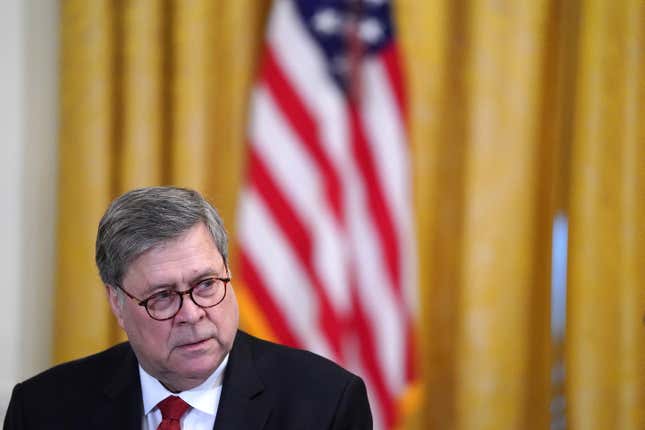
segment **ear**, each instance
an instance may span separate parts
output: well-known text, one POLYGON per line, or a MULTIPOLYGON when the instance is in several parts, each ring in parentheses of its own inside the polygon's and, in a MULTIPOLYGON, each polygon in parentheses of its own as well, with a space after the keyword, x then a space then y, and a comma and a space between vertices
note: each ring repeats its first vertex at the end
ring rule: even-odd
POLYGON ((117 291, 116 288, 106 284, 105 286, 109 301, 112 312, 116 318, 119 325, 124 330, 123 306, 124 304, 117 291))

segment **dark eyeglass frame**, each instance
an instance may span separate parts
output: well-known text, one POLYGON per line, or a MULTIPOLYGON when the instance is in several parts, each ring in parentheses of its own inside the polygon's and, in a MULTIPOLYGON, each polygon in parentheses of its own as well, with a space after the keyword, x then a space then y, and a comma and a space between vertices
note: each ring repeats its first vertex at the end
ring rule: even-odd
POLYGON ((158 293, 156 293, 145 299, 140 299, 130 293, 119 284, 115 283, 115 286, 126 294, 131 299, 137 302, 138 305, 144 307, 149 317, 157 321, 165 321, 174 318, 180 311, 183 305, 183 295, 189 295, 194 304, 203 309, 211 308, 217 306, 226 298, 227 286, 231 282, 231 277, 214 277, 209 279, 211 279, 223 282, 224 286, 224 293, 221 299, 212 305, 204 306, 198 303, 193 296, 194 289, 198 287, 199 283, 184 291, 168 290, 165 292, 173 293, 179 296, 179 306, 175 312, 171 316, 164 318, 157 318, 153 316, 148 308, 148 301, 155 297, 158 293))

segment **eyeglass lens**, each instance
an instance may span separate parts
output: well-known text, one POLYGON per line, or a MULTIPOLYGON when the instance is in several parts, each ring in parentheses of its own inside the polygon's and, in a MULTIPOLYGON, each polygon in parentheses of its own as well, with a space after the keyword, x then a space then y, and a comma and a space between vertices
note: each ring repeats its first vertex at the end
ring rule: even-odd
POLYGON ((162 320, 171 318, 178 313, 182 305, 184 295, 189 295, 195 304, 203 308, 213 307, 218 304, 224 299, 226 292, 226 282, 221 279, 208 279, 188 290, 181 292, 169 290, 158 293, 149 298, 146 302, 146 308, 150 316, 155 319, 162 320))

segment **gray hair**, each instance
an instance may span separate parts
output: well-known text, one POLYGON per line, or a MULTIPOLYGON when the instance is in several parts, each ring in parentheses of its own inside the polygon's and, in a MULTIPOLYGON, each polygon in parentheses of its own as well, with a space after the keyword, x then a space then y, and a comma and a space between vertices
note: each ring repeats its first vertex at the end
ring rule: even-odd
POLYGON ((197 224, 201 222, 208 228, 214 243, 222 257, 226 267, 228 267, 227 235, 222 221, 216 209, 197 192, 189 189, 174 187, 148 187, 132 190, 122 195, 113 201, 103 216, 99 224, 96 242, 96 262, 103 283, 112 286, 119 285, 130 263, 145 252, 158 245, 176 238, 197 224))

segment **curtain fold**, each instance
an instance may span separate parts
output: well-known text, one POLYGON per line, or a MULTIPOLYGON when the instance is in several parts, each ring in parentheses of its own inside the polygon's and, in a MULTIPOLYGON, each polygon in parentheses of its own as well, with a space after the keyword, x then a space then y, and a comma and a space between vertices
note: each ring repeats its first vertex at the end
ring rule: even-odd
POLYGON ((213 29, 216 24, 214 17, 214 3, 206 0, 193 0, 172 3, 171 16, 171 92, 170 112, 171 117, 170 144, 170 182, 197 189, 204 190, 207 184, 208 166, 205 160, 212 160, 214 155, 212 151, 213 85, 215 74, 213 29))
POLYGON ((456 334, 458 290, 459 277, 458 264, 462 238, 463 178, 464 129, 457 125, 465 123, 465 112, 459 107, 465 93, 464 82, 459 71, 463 63, 462 51, 466 40, 464 9, 460 3, 435 0, 424 2, 408 1, 398 2, 399 31, 407 77, 410 120, 409 129, 413 152, 416 227, 419 258, 419 275, 421 302, 420 331, 423 358, 421 362, 424 384, 424 401, 416 416, 409 417, 412 428, 456 428, 456 334))
POLYGON ((567 337, 567 386, 570 428, 599 429, 613 428, 636 429, 645 427, 645 329, 642 318, 645 308, 645 280, 643 266, 645 251, 645 219, 643 210, 645 203, 645 152, 643 135, 644 41, 645 4, 637 1, 611 3, 591 0, 581 2, 580 29, 580 54, 571 167, 569 309, 567 337))
POLYGON ((164 162, 167 158, 164 136, 166 132, 168 97, 167 87, 169 74, 167 68, 169 53, 164 43, 167 24, 161 2, 156 0, 124 2, 119 23, 116 27, 122 29, 119 40, 122 45, 119 66, 120 76, 115 77, 121 83, 120 96, 120 123, 116 130, 121 132, 113 145, 119 149, 117 169, 119 176, 117 191, 122 192, 130 189, 147 185, 162 183, 166 178, 164 162))
POLYGON ((485 1, 473 1, 470 8, 471 33, 465 71, 467 94, 465 101, 469 115, 465 139, 466 144, 464 185, 463 238, 461 254, 459 316, 457 339, 457 428, 469 429, 520 428, 544 428, 548 426, 548 393, 530 393, 542 387, 530 383, 532 375, 543 381, 549 377, 549 364, 532 358, 549 356, 543 353, 549 344, 539 327, 531 326, 532 315, 548 315, 549 278, 539 274, 548 272, 548 267, 538 267, 541 256, 549 253, 548 242, 539 236, 537 217, 546 214, 539 211, 538 204, 552 179, 542 175, 550 170, 540 162, 540 148, 546 144, 540 140, 542 79, 544 68, 547 2, 509 2, 501 6, 485 1), (534 404, 527 403, 529 396, 542 401, 534 404))
MULTIPOLYGON (((240 184, 246 101, 254 70, 268 4, 249 0, 226 3, 198 0, 180 1, 124 0, 119 2, 101 1, 67 1, 61 3, 60 122, 58 256, 54 334, 54 359, 57 363, 95 352, 125 338, 110 312, 93 259, 94 242, 99 219, 113 198, 134 187, 167 184, 197 188, 216 204, 230 229, 234 229, 234 216, 237 192, 240 184)), ((265 327, 254 306, 245 304, 243 286, 239 286, 243 309, 249 307, 250 323, 258 332, 265 327)), ((271 332, 264 328, 265 335, 270 338, 271 332)))
POLYGON ((422 331, 425 348, 425 401, 422 421, 435 428, 544 428, 548 426, 550 393, 549 285, 550 221, 554 211, 552 192, 554 174, 552 153, 557 142, 544 142, 546 78, 549 72, 547 42, 551 29, 547 24, 552 5, 547 2, 506 3, 437 1, 422 5, 417 2, 403 2, 400 9, 402 38, 406 49, 412 107, 411 133, 415 150, 415 179, 423 300, 422 331))
MULTIPOLYGON (((398 0, 395 7, 407 81, 420 284, 419 327, 423 381, 421 401, 402 404, 406 411, 405 429, 542 429, 550 427, 551 369, 554 355, 550 335, 550 277, 551 227, 556 210, 566 212, 570 227, 568 313, 565 353, 567 421, 570 429, 645 428, 645 327, 642 322, 645 305, 645 225, 644 40, 645 4, 641 1, 579 0, 562 4, 556 1, 398 0)), ((58 259, 54 330, 55 360, 60 362, 95 352, 124 338, 112 317, 92 258, 97 222, 113 197, 136 186, 170 184, 198 188, 219 208, 235 244, 235 210, 241 185, 248 95, 254 76, 270 1, 149 0, 93 1, 68 0, 61 3, 58 259)), ((260 309, 245 293, 244 285, 236 284, 243 327, 263 337, 274 337, 260 309)), ((231 261, 234 280, 237 261, 231 261)))
POLYGON ((59 177, 56 294, 54 330, 54 360, 58 362, 93 353, 110 345, 112 341, 112 318, 109 312, 105 294, 93 263, 93 244, 99 219, 112 197, 112 158, 114 85, 113 81, 114 47, 112 20, 114 10, 110 1, 78 1, 61 2, 61 53, 59 159, 59 177))

